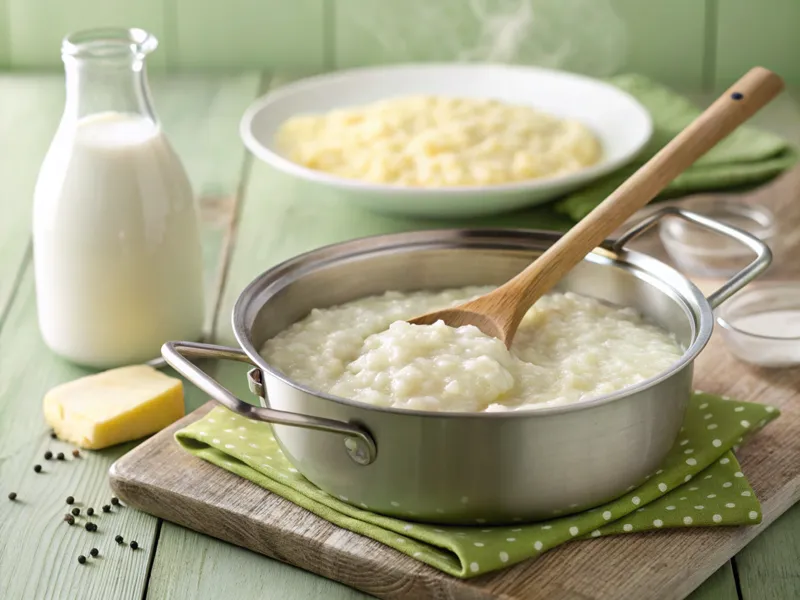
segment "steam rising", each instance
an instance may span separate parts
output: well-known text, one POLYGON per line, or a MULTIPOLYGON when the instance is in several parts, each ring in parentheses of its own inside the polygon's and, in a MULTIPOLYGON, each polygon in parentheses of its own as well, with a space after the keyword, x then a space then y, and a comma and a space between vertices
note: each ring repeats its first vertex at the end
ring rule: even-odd
POLYGON ((613 10, 608 0, 406 0, 387 7, 387 3, 375 0, 356 2, 345 0, 336 4, 343 17, 355 25, 354 38, 348 45, 359 60, 349 62, 364 62, 362 47, 376 48, 367 62, 457 61, 466 62, 520 63, 568 70, 596 76, 606 76, 618 71, 624 63, 627 48, 624 24, 613 10))

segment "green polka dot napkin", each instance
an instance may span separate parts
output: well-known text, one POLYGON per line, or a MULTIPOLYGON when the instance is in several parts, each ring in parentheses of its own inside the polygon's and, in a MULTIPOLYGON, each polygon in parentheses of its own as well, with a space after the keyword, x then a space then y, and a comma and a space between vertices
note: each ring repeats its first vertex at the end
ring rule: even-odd
POLYGON ((586 512, 534 524, 494 527, 439 526, 406 521, 379 515, 347 504, 317 488, 298 473, 284 457, 273 437, 269 425, 241 417, 221 407, 216 407, 203 418, 176 433, 177 442, 192 454, 245 478, 341 527, 374 539, 456 577, 467 578, 498 569, 531 558, 570 540, 678 527, 757 524, 761 519, 760 505, 740 468, 732 450, 779 414, 772 406, 741 402, 697 392, 693 396, 678 441, 660 469, 644 484, 614 501, 586 512))

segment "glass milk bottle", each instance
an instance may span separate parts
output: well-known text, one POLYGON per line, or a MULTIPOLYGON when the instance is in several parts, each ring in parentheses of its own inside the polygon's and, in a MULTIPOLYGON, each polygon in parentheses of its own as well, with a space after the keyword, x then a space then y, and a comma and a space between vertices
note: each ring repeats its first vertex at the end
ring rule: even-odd
POLYGON ((34 192, 33 239, 36 290, 40 330, 47 345, 56 353, 73 362, 89 367, 104 368, 142 362, 159 357, 161 343, 173 339, 200 339, 203 325, 203 281, 201 247, 192 190, 184 169, 164 135, 152 107, 144 59, 158 45, 154 37, 139 29, 109 29, 80 32, 64 39, 62 50, 66 76, 66 102, 62 119, 42 165, 34 192))

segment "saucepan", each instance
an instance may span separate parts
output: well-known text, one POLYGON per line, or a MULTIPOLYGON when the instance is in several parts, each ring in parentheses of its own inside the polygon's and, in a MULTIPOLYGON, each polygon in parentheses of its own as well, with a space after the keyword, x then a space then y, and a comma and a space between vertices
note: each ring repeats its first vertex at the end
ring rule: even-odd
POLYGON ((291 380, 258 355, 265 341, 316 309, 391 290, 412 290, 500 284, 514 276, 559 238, 555 232, 499 229, 459 229, 404 233, 364 238, 321 248, 288 260, 261 274, 242 292, 233 309, 232 322, 239 349, 187 342, 168 342, 161 351, 168 363, 226 408, 252 419, 268 422, 287 459, 314 485, 346 502, 382 514, 426 522, 476 524, 495 524, 539 520, 581 511, 614 499, 653 475, 677 439, 692 390, 693 363, 712 335, 714 309, 763 271, 772 260, 768 247, 750 234, 699 215, 669 207, 652 214, 619 237, 595 249, 564 278, 558 288, 634 308, 675 335, 686 351, 667 372, 614 393, 573 404, 510 412, 476 413, 429 412, 377 407, 323 393, 291 380), (735 239, 755 252, 754 260, 709 297, 670 266, 625 246, 665 216, 681 218, 735 239), (190 361, 199 358, 224 358, 253 365, 248 374, 250 388, 260 400, 261 407, 241 401, 190 361))

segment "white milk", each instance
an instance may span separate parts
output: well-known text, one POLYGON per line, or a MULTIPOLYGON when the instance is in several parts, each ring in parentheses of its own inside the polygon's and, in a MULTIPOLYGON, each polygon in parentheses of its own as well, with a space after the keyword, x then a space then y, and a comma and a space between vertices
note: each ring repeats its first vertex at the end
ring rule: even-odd
POLYGON ((168 340, 195 340, 201 337, 203 322, 202 257, 192 191, 184 169, 160 129, 152 120, 136 114, 105 112, 62 124, 44 161, 35 190, 34 207, 34 256, 39 320, 42 336, 51 350, 79 364, 101 368, 145 361, 159 356, 162 343, 168 340))

